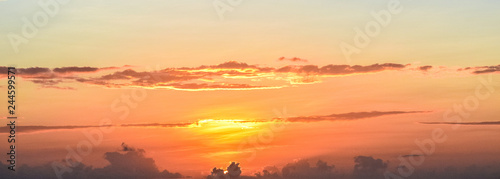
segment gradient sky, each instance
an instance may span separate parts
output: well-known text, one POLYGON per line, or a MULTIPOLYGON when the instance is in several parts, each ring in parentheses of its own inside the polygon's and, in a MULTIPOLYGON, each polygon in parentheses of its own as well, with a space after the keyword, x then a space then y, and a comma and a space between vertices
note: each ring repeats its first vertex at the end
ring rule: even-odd
MULTIPOLYGON (((428 139, 436 128, 443 129, 448 137, 447 141, 436 146, 436 152, 428 156, 421 168, 498 164, 500 160, 499 118, 500 78, 500 50, 500 20, 499 1, 417 1, 401 0, 402 12, 392 16, 392 21, 348 62, 339 46, 342 42, 353 44, 356 26, 363 29, 368 22, 375 21, 370 12, 385 10, 389 1, 345 0, 244 1, 220 19, 211 1, 191 1, 72 0, 60 7, 60 11, 15 53, 7 34, 22 34, 23 18, 32 19, 33 15, 44 10, 34 1, 0 0, 0 34, 1 70, 6 66, 15 66, 20 70, 17 89, 18 125, 34 127, 19 134, 19 164, 40 165, 65 158, 67 145, 73 147, 86 138, 82 131, 95 129, 103 118, 109 118, 116 130, 105 134, 103 143, 93 147, 93 152, 82 160, 84 164, 100 167, 107 165, 103 153, 118 150, 122 142, 146 150, 146 156, 153 158, 159 168, 192 176, 206 176, 213 167, 226 167, 229 161, 239 161, 246 175, 251 175, 266 166, 282 166, 300 159, 322 159, 334 164, 342 171, 350 172, 355 155, 373 156, 390 162, 390 167, 395 168, 399 162, 397 158, 418 149, 414 139, 428 139), (443 114, 471 97, 475 98, 478 85, 489 97, 478 100, 478 107, 465 116, 458 130, 451 124, 425 124, 421 122, 445 122, 443 114), (122 119, 118 119, 123 113, 116 109, 123 95, 129 95, 139 91, 147 96, 127 108, 129 113, 122 119), (286 120, 281 130, 271 130, 274 119, 286 120), (272 134, 268 141, 257 138, 272 134), (486 80, 490 88, 484 86, 486 80), (141 125, 125 127, 130 124, 141 125)), ((6 78, 1 78, 0 90, 6 90, 6 78)), ((0 142, 2 152, 7 149, 5 142, 0 142)), ((6 95, 0 95, 0 101, 7 101, 6 95)), ((0 116, 7 116, 7 111, 1 110, 0 116)), ((1 155, 2 163, 7 156, 1 155)))

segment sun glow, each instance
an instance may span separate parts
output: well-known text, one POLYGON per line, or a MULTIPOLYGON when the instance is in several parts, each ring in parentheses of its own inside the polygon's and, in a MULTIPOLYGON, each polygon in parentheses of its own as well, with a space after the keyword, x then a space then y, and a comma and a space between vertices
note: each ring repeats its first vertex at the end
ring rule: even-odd
POLYGON ((252 121, 240 119, 202 119, 204 120, 199 120, 199 121, 190 125, 189 127, 212 127, 216 126, 217 127, 230 128, 234 128, 249 129, 254 128, 258 126, 258 121, 252 121))

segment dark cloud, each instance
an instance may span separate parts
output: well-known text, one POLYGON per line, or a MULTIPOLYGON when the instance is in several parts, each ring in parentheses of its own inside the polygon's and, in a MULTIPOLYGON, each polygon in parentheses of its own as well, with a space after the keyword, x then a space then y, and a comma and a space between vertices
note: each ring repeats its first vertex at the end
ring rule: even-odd
POLYGON ((308 60, 299 58, 297 57, 289 58, 281 57, 277 60, 281 61, 285 61, 300 62, 308 62, 308 60))
MULTIPOLYGON (((79 129, 84 128, 103 127, 109 127, 109 125, 105 125, 107 126, 16 126, 16 132, 23 133, 28 133, 42 131, 49 132, 47 131, 60 130, 79 129)), ((0 133, 8 133, 11 131, 10 130, 9 126, 2 126, 4 127, 0 127, 0 133)))
POLYGON ((383 174, 388 165, 386 161, 385 163, 382 159, 376 159, 370 156, 358 156, 354 158, 355 165, 354 166, 353 173, 353 177, 363 179, 367 178, 374 179, 379 179, 377 178, 383 179, 384 175, 383 174))
MULTIPOLYGON (((426 168, 418 168, 418 170, 415 170, 413 174, 406 178, 413 179, 500 179, 500 164, 495 164, 493 165, 485 165, 481 166, 475 165, 470 165, 466 167, 459 167, 449 166, 441 168, 434 168, 430 169, 426 168)), ((397 171, 393 171, 393 173, 397 173, 397 171)))
POLYGON ((234 162, 230 162, 232 163, 227 167, 225 171, 222 169, 214 167, 211 172, 211 175, 210 175, 205 178, 210 179, 233 179, 238 178, 241 174, 242 172, 240 166, 239 168, 239 163, 234 162))
POLYGON ((242 176, 246 179, 316 179, 371 179, 384 178, 383 173, 387 167, 389 163, 384 162, 380 159, 376 159, 372 157, 362 156, 358 156, 354 158, 354 171, 350 174, 346 174, 342 172, 335 171, 335 165, 329 165, 326 161, 318 160, 313 167, 308 160, 300 160, 296 162, 286 164, 281 170, 280 174, 278 167, 267 167, 261 172, 256 173, 254 177, 246 176, 242 176))
POLYGON ((419 157, 424 155, 410 154, 408 155, 404 155, 401 157, 419 157))
POLYGON ((59 68, 54 68, 53 71, 57 73, 67 73, 84 72, 96 72, 100 69, 99 68, 93 67, 63 67, 59 68))
MULTIPOLYGON (((70 67, 60 67, 52 69, 44 67, 36 67, 20 68, 16 68, 17 72, 17 75, 20 75, 28 78, 35 77, 41 77, 36 75, 43 75, 45 76, 52 73, 59 74, 80 73, 86 73, 97 72, 101 70, 109 70, 129 67, 131 66, 126 65, 122 67, 105 67, 101 68, 97 67, 78 67, 74 66, 70 67)), ((8 67, 4 66, 0 66, 0 72, 5 73, 7 73, 8 67)), ((52 77, 60 77, 58 76, 53 74, 52 77)))
POLYGON ((17 71, 19 75, 35 75, 45 73, 49 73, 50 71, 50 69, 49 68, 35 67, 31 67, 29 68, 16 68, 17 71))
POLYGON ((406 67, 407 65, 391 63, 386 63, 384 64, 374 64, 365 66, 359 65, 352 65, 354 66, 346 65, 328 65, 321 67, 315 65, 293 66, 288 66, 277 69, 276 72, 281 72, 288 73, 292 72, 302 74, 302 73, 306 74, 317 75, 343 75, 352 74, 365 73, 378 72, 386 70, 393 70, 402 69, 406 67))
POLYGON ((279 169, 275 166, 266 166, 268 167, 264 167, 264 169, 260 172, 255 173, 255 177, 257 178, 274 179, 281 178, 281 174, 280 169, 279 169))
POLYGON ((371 118, 389 115, 405 114, 420 113, 425 113, 430 111, 372 111, 370 112, 355 112, 347 113, 335 114, 320 116, 311 116, 295 117, 291 117, 287 118, 287 121, 292 122, 308 122, 327 121, 348 120, 354 120, 367 118, 371 118))
POLYGON ((34 79, 36 80, 32 80, 30 81, 36 84, 40 84, 44 86, 51 86, 56 85, 62 82, 62 80, 45 79, 44 79, 34 79))
MULTIPOLYGON (((6 169, 8 167, 0 162, 0 166, 3 170, 0 170, 0 177, 8 179, 12 178, 21 179, 44 178, 58 178, 55 171, 62 171, 62 178, 81 179, 107 179, 111 178, 130 179, 149 179, 172 178, 186 178, 179 173, 172 173, 166 170, 160 171, 152 158, 145 157, 145 151, 142 149, 128 148, 113 152, 106 152, 104 157, 110 164, 102 168, 95 168, 88 166, 76 161, 71 161, 71 166, 65 161, 59 161, 39 166, 32 167, 24 165, 16 168, 16 173, 6 169)), ((122 144, 122 148, 126 146, 126 144, 122 144)))
POLYGON ((419 70, 423 71, 427 71, 432 68, 434 67, 430 66, 421 66, 420 65, 419 70))
POLYGON ((150 179, 157 178, 183 178, 182 174, 176 173, 171 173, 166 170, 160 171, 152 158, 148 158, 144 156, 145 151, 142 149, 135 149, 127 146, 126 144, 122 143, 122 150, 118 152, 109 152, 105 153, 105 158, 110 164, 102 168, 97 168, 90 172, 90 178, 128 178, 132 179, 141 178, 146 178, 150 179))
POLYGON ((493 73, 500 72, 500 65, 496 65, 498 66, 490 66, 474 67, 470 67, 467 69, 471 69, 475 70, 473 72, 474 74, 478 74, 493 73))
MULTIPOLYGON (((57 86, 58 84, 63 83, 72 82, 78 78, 72 75, 74 73, 93 73, 102 70, 118 69, 122 67, 106 67, 102 68, 92 67, 63 67, 51 69, 43 67, 31 67, 27 68, 16 68, 17 71, 16 76, 22 77, 36 84, 40 85, 41 88, 48 88, 66 90, 77 90, 73 87, 61 86, 57 86)), ((8 67, 0 66, 0 72, 7 73, 8 67)), ((127 65, 123 67, 128 67, 127 65)))
POLYGON ((500 125, 500 121, 485 121, 481 122, 459 122, 461 123, 453 122, 419 122, 422 124, 439 124, 456 125, 500 125))
POLYGON ((317 161, 316 166, 311 167, 308 161, 306 160, 299 160, 299 161, 285 165, 282 169, 282 176, 285 178, 295 179, 295 178, 299 179, 306 178, 331 178, 335 176, 335 173, 333 173, 334 166, 333 165, 329 165, 325 162, 321 161, 322 160, 317 161))

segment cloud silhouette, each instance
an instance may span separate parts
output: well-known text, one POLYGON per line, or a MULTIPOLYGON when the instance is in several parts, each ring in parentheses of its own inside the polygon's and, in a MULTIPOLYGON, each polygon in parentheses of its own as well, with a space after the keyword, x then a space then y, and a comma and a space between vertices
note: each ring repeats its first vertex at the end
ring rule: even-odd
POLYGON ((422 71, 428 71, 428 70, 433 68, 434 67, 428 65, 426 66, 420 66, 418 69, 422 71))
POLYGON ((484 121, 482 122, 420 122, 420 124, 438 124, 455 125, 500 125, 500 121, 484 121))
POLYGON ((376 159, 370 156, 357 156, 354 158, 355 162, 353 173, 353 177, 363 179, 367 178, 374 179, 379 179, 377 178, 383 179, 384 177, 383 173, 387 167, 389 165, 385 162, 384 162, 380 159, 376 159))
POLYGON ((282 176, 285 178, 295 179, 308 178, 314 179, 315 178, 331 178, 335 176, 335 172, 334 174, 333 172, 334 165, 329 165, 325 162, 321 161, 322 160, 317 161, 316 166, 311 167, 308 161, 306 160, 299 160, 299 161, 285 165, 282 169, 282 176))
MULTIPOLYGON (((63 172, 62 178, 81 179, 107 179, 111 178, 130 179, 149 179, 172 178, 185 178, 184 176, 178 173, 172 173, 166 170, 160 171, 152 158, 145 157, 145 151, 142 149, 137 149, 129 147, 125 144, 122 144, 122 149, 119 151, 105 153, 104 157, 110 164, 102 168, 94 168, 78 162, 73 162, 73 166, 66 166, 69 172, 63 172)), ((66 163, 65 161, 57 162, 40 166, 34 166, 34 167, 25 165, 18 167, 15 172, 4 169, 0 170, 0 177, 8 179, 12 178, 21 179, 44 178, 58 178, 54 169, 54 166, 62 167, 66 163)), ((0 162, 0 168, 7 168, 7 165, 0 162)))
POLYGON ((96 72, 101 68, 91 67, 63 67, 59 68, 55 68, 54 67, 53 72, 60 73, 66 73, 83 72, 96 72))
POLYGON ((226 171, 225 171, 222 169, 221 169, 214 167, 211 172, 211 175, 210 175, 205 178, 210 179, 234 179, 239 177, 240 176, 242 172, 240 166, 239 168, 239 163, 234 162, 230 162, 232 163, 228 166, 226 171))
POLYGON ((102 168, 97 168, 93 170, 90 174, 91 178, 128 178, 132 179, 139 178, 183 178, 182 174, 176 173, 171 173, 166 170, 160 171, 152 158, 148 158, 144 156, 145 151, 142 149, 137 149, 130 147, 122 142, 122 150, 117 152, 109 152, 105 153, 105 158, 110 164, 102 168))
POLYGON ((500 65, 496 65, 498 66, 489 66, 473 67, 469 67, 469 69, 473 69, 474 70, 473 73, 476 74, 494 73, 496 73, 500 72, 500 65))
POLYGON ((424 155, 410 154, 408 155, 404 155, 401 157, 419 157, 424 155))

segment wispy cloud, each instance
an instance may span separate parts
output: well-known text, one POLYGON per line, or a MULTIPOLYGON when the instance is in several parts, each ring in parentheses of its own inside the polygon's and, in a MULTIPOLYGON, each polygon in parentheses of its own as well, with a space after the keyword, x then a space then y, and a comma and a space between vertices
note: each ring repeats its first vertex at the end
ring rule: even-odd
POLYGON ((277 60, 280 61, 284 61, 299 62, 308 62, 308 60, 296 57, 290 58, 281 57, 277 60))
MULTIPOLYGON (((283 122, 313 122, 328 121, 351 120, 365 119, 391 115, 404 114, 425 113, 430 111, 372 111, 370 112, 359 112, 343 113, 327 115, 304 116, 294 117, 290 117, 285 120, 278 118, 264 120, 262 119, 258 120, 252 119, 247 120, 239 119, 201 119, 194 122, 174 123, 140 123, 132 124, 110 125, 97 126, 89 125, 79 125, 57 126, 19 126, 16 128, 17 132, 23 133, 44 132, 49 132, 61 130, 67 130, 88 128, 107 127, 135 127, 142 128, 146 127, 161 128, 196 128, 208 126, 213 127, 229 125, 232 125, 239 128, 243 128, 247 127, 246 123, 251 124, 258 124, 269 123, 278 121, 283 122)), ((8 126, 0 127, 0 133, 8 133, 10 130, 8 126)))
POLYGON ((420 113, 424 113, 429 112, 431 111, 373 111, 369 112, 354 112, 348 113, 332 114, 328 115, 312 116, 292 117, 287 119, 288 121, 293 122, 309 122, 328 121, 351 120, 356 120, 360 119, 371 118, 390 115, 405 114, 420 113))
MULTIPOLYGON (((93 126, 89 125, 87 126, 84 125, 80 126, 17 126, 16 128, 16 132, 23 133, 27 133, 43 131, 53 131, 58 130, 77 129, 87 128, 100 127, 109 127, 109 125, 105 126, 93 126)), ((0 133, 8 133, 11 131, 10 130, 9 126, 3 126, 5 127, 0 127, 0 133)))
POLYGON ((500 121, 485 121, 481 122, 458 122, 460 123, 454 122, 419 122, 422 124, 437 124, 454 125, 500 125, 500 121))
POLYGON ((478 74, 495 73, 499 73, 500 71, 500 65, 495 65, 497 66, 487 66, 469 67, 459 69, 459 71, 472 71, 473 74, 478 74))

